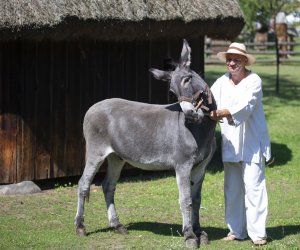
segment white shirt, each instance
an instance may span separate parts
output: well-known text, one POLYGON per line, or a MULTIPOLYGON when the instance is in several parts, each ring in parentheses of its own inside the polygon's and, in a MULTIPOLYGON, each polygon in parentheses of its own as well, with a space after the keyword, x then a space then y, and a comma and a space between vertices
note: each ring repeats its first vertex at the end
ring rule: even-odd
POLYGON ((228 109, 233 119, 229 124, 226 118, 223 119, 223 123, 220 123, 222 139, 222 158, 223 162, 238 162, 242 161, 260 163, 263 155, 267 161, 271 159, 271 147, 262 102, 262 95, 261 78, 256 74, 252 72, 238 84, 236 85, 230 82, 229 73, 225 74, 215 81, 211 89, 217 104, 218 109, 228 109))

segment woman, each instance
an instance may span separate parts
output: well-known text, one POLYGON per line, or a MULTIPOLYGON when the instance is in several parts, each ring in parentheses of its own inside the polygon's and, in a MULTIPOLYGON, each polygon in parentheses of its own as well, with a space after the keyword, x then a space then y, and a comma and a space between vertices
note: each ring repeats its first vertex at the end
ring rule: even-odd
POLYGON ((266 222, 268 210, 268 200, 265 179, 265 161, 271 159, 271 153, 270 142, 262 102, 262 93, 261 78, 255 73, 245 67, 255 63, 255 58, 251 55, 247 53, 245 45, 240 43, 232 43, 226 52, 221 52, 217 54, 218 58, 227 65, 228 72, 215 81, 211 89, 216 100, 218 108, 210 113, 210 118, 220 122, 222 141, 222 159, 224 166, 225 220, 230 231, 225 240, 242 240, 249 236, 255 245, 263 245, 267 243, 266 238, 266 222))

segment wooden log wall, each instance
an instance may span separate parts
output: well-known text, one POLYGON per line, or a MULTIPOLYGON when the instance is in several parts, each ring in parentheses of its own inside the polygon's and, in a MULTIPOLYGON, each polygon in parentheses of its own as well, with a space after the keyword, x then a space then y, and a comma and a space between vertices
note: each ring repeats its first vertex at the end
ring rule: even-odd
MULTIPOLYGON (((25 180, 35 180, 80 175, 84 167, 85 143, 82 134, 82 125, 84 114, 91 105, 106 98, 119 97, 137 101, 162 104, 168 102, 168 84, 153 79, 147 70, 152 67, 163 69, 165 61, 171 58, 178 59, 182 46, 182 40, 173 41, 113 42, 89 41, 80 40, 59 42, 49 41, 19 41, 0 42, 0 183, 13 183, 25 180)), ((204 59, 203 54, 204 48, 203 37, 189 42, 192 48, 192 69, 203 72, 204 59)))

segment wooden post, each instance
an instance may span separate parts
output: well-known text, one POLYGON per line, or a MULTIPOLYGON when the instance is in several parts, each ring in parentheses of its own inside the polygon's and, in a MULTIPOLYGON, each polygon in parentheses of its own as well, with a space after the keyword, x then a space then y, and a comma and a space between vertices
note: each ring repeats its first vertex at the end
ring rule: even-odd
POLYGON ((275 41, 276 57, 276 94, 279 95, 279 74, 280 58, 279 51, 278 40, 276 32, 275 33, 275 41))

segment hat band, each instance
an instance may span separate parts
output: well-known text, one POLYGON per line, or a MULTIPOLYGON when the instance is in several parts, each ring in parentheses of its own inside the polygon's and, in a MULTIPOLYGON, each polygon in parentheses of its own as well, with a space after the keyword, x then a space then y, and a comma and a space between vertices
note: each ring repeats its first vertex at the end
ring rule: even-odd
POLYGON ((228 50, 231 49, 235 49, 243 53, 247 54, 247 52, 246 51, 234 46, 232 46, 228 48, 228 50))

